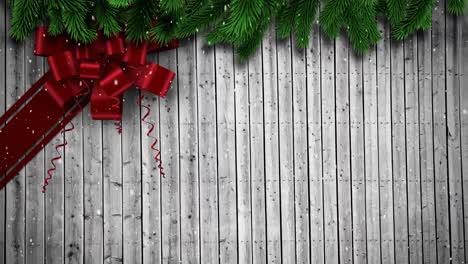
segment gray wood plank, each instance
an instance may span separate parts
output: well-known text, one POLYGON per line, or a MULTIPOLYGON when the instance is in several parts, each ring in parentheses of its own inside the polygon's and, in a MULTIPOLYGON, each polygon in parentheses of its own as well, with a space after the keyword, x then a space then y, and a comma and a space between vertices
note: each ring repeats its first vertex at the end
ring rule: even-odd
MULTIPOLYGON (((281 237, 280 182, 280 153, 278 149, 279 143, 278 91, 278 79, 277 66, 278 64, 276 44, 276 31, 274 27, 270 27, 265 36, 262 45, 263 74, 264 106, 263 104, 264 114, 264 118, 265 154, 265 171, 265 179, 266 183, 265 190, 266 195, 267 243, 268 262, 273 263, 281 263, 281 237)), ((255 86, 251 89, 260 89, 255 86)))
POLYGON ((390 26, 386 23, 379 26, 383 36, 382 41, 377 44, 377 75, 378 129, 378 155, 380 201, 381 253, 381 263, 395 263, 394 236, 393 206, 392 171, 392 154, 391 121, 391 86, 390 57, 390 26))
POLYGON ((252 263, 253 259, 252 247, 252 228, 251 187, 250 158, 250 149, 249 102, 249 87, 248 83, 249 79, 248 64, 244 63, 240 64, 236 55, 234 55, 235 87, 235 107, 236 129, 236 160, 237 182, 237 213, 238 235, 237 241, 238 245, 238 263, 252 263))
POLYGON ((180 106, 179 111, 179 128, 181 136, 179 140, 180 158, 181 226, 181 255, 182 261, 189 263, 200 263, 200 243, 199 236, 200 232, 199 223, 199 193, 198 162, 197 112, 198 106, 197 102, 196 77, 196 48, 194 39, 182 40, 178 52, 178 61, 183 62, 178 65, 178 73, 177 77, 179 85, 178 89, 180 106))
MULTIPOLYGON (((5 187, 6 193, 5 239, 6 263, 23 263, 25 259, 25 216, 26 183, 25 176, 26 171, 24 167, 5 187)), ((6 41, 6 67, 5 71, 6 77, 6 99, 5 104, 7 109, 19 99, 26 89, 25 84, 25 44, 17 42, 8 37, 6 41)), ((6 26, 9 29, 11 25, 11 13, 7 9, 6 26)), ((11 5, 15 4, 12 1, 11 5)))
POLYGON ((219 195, 219 259, 221 263, 237 263, 237 231, 236 184, 236 146, 235 138, 236 134, 235 115, 234 75, 233 54, 232 47, 225 45, 217 46, 215 50, 216 54, 215 62, 216 66, 216 88, 217 94, 216 98, 217 120, 217 141, 218 143, 217 154, 219 177, 218 175, 219 195))
POLYGON ((123 197, 122 199, 123 203, 122 207, 123 219, 123 263, 133 263, 137 264, 142 262, 142 212, 141 206, 142 194, 141 155, 141 143, 139 139, 141 134, 140 109, 136 104, 140 94, 139 90, 135 89, 131 89, 124 94, 122 133, 122 157, 123 197))
POLYGON ((431 38, 431 31, 418 34, 418 51, 419 99, 419 128, 420 132, 419 136, 420 154, 421 186, 422 216, 423 256, 424 263, 437 263, 436 233, 435 207, 434 194, 434 157, 433 153, 434 145, 433 141, 432 94, 433 88, 432 81, 431 38))
POLYGON ((265 149, 264 130, 264 117, 263 102, 264 98, 263 89, 262 58, 260 49, 249 59, 249 79, 250 135, 251 165, 250 163, 251 177, 252 227, 253 259, 254 263, 267 263, 266 218, 265 175, 265 166, 264 153, 265 149))
MULTIPOLYGON (((142 123, 141 137, 142 147, 142 224, 143 231, 142 235, 143 243, 143 263, 162 263, 162 230, 161 225, 162 221, 161 212, 161 178, 164 176, 160 174, 159 164, 154 158, 158 153, 151 149, 151 145, 157 140, 156 148, 162 153, 161 145, 163 141, 167 144, 169 142, 167 149, 172 153, 175 150, 171 147, 175 146, 176 154, 178 150, 178 143, 170 140, 178 137, 177 124, 175 127, 176 131, 172 131, 161 138, 161 131, 164 127, 170 130, 174 130, 173 119, 175 113, 177 122, 177 105, 172 108, 168 106, 166 111, 160 107, 160 100, 156 95, 146 92, 140 108, 142 118, 149 112, 144 106, 149 107, 150 111, 146 120, 154 125, 154 129, 149 137, 147 134, 152 126, 142 123), (164 123, 160 118, 164 112, 166 119, 164 123)), ((169 182, 178 181, 178 155, 169 154, 164 153, 164 157, 160 156, 164 173, 168 170, 169 182), (175 158, 176 162, 172 162, 175 158), (176 170, 174 176, 174 169, 176 170)), ((170 96, 172 103, 177 99, 177 81, 170 90, 170 96)), ((158 58, 158 54, 152 54, 147 56, 147 60, 155 62, 158 58)), ((167 59, 175 61, 174 54, 163 57, 165 63, 167 64, 167 59)), ((168 208, 175 208, 176 201, 170 202, 168 208)), ((178 227, 178 217, 174 224, 178 227)), ((178 231, 176 236, 180 237, 178 231)), ((179 187, 176 183, 175 188, 179 187)), ((168 65, 164 65, 167 69, 168 65)), ((170 69, 175 71, 177 69, 170 69)))
POLYGON ((216 133, 217 127, 216 122, 217 114, 216 101, 217 97, 215 83, 215 67, 214 48, 206 45, 204 35, 197 37, 197 82, 198 118, 198 133, 199 147, 198 156, 199 162, 200 196, 200 228, 201 250, 201 263, 218 263, 219 259, 219 243, 218 234, 219 230, 218 211, 218 185, 217 156, 216 158, 217 146, 216 133))
MULTIPOLYGON (((296 259, 295 238, 295 193, 294 171, 293 112, 292 106, 293 102, 292 87, 292 73, 291 42, 290 37, 280 42, 277 48, 278 64, 278 88, 279 148, 280 182, 281 228, 282 250, 282 263, 295 263, 296 259)), ((265 155, 270 155, 266 150, 265 155)))
POLYGON ((311 263, 325 263, 324 225, 323 214, 323 185, 322 156, 321 108, 321 94, 322 90, 321 79, 321 57, 320 48, 321 44, 320 39, 320 31, 317 24, 314 24, 314 30, 309 42, 309 46, 306 57, 307 63, 307 87, 308 91, 307 95, 308 131, 308 150, 309 156, 308 160, 310 195, 309 194, 310 219, 311 263))
POLYGON ((410 263, 422 263, 422 234, 421 211, 421 177, 420 173, 419 142, 419 106, 417 68, 417 57, 418 49, 417 36, 413 35, 405 41, 404 45, 405 61, 405 116, 406 138, 406 159, 407 169, 406 173, 407 181, 408 203, 408 228, 409 250, 410 263))
MULTIPOLYGON (((462 162, 462 168, 463 176, 465 176, 468 171, 468 89, 466 89, 468 82, 468 60, 461 60, 459 79, 461 85, 460 90, 461 128, 461 140, 462 162)), ((464 58, 468 57, 468 40, 468 16, 463 16, 463 18, 458 19, 457 34, 461 34, 461 36, 456 43, 461 46, 458 50, 460 58, 464 58)), ((463 194, 464 214, 465 256, 468 256, 468 217, 467 219, 468 211, 468 195, 463 194)), ((463 177, 463 188, 464 192, 468 192, 468 177, 463 177)))
POLYGON ((325 256, 326 262, 337 263, 339 260, 339 255, 337 197, 336 146, 336 111, 335 98, 336 94, 335 69, 335 43, 330 41, 328 38, 323 37, 321 41, 321 77, 322 89, 321 97, 322 107, 321 111, 322 117, 322 158, 324 206, 325 244, 325 256))
POLYGON ((335 59, 336 71, 335 75, 336 83, 336 141, 336 146, 338 181, 337 189, 338 195, 338 209, 339 247, 340 263, 352 263, 353 259, 352 222, 351 201, 352 203, 351 192, 351 170, 350 153, 351 149, 350 140, 350 120, 349 75, 349 48, 348 39, 344 36, 340 36, 336 41, 336 55, 335 59))
POLYGON ((449 203, 447 174, 447 135, 446 112, 446 94, 445 61, 446 57, 445 36, 446 29, 445 20, 445 0, 439 0, 436 5, 433 11, 432 42, 432 71, 433 97, 432 101, 433 105, 434 147, 434 163, 436 208, 437 252, 438 263, 442 263, 447 262, 451 255, 450 232, 449 203))
MULTIPOLYGON (((65 236, 64 240, 65 250, 65 263, 83 263, 84 259, 84 249, 89 249, 84 246, 84 226, 85 222, 84 213, 84 193, 90 194, 84 188, 84 174, 84 158, 89 153, 85 153, 83 147, 84 143, 83 130, 83 118, 91 118, 81 113, 72 120, 75 129, 65 134, 65 138, 68 144, 65 149, 65 155, 64 159, 65 163, 65 185, 64 189, 65 199, 64 203, 65 211, 65 236)), ((100 140, 97 139, 96 143, 100 140)))
POLYGON ((365 182, 364 171, 364 120, 363 97, 363 85, 362 58, 353 52, 350 55, 349 66, 350 122, 351 153, 352 209, 353 237, 353 259, 354 263, 366 263, 367 259, 366 224, 365 182))
MULTIPOLYGON (((7 110, 6 99, 7 90, 6 81, 6 68, 7 38, 7 25, 6 21, 7 17, 7 9, 6 2, 8 1, 3 1, 0 5, 0 21, 4 21, 0 35, 0 83, 3 84, 4 88, 0 88, 0 114, 2 114, 7 110)), ((0 261, 6 261, 6 254, 5 250, 6 240, 5 232, 6 218, 6 192, 4 187, 0 191, 0 261)))
POLYGON ((103 252, 104 263, 118 263, 123 261, 123 228, 122 205, 123 201, 122 178, 122 170, 123 166, 122 159, 122 137, 116 130, 115 121, 104 121, 102 128, 103 137, 102 144, 102 153, 103 157, 102 161, 103 187, 103 201, 104 205, 103 212, 103 243, 104 245, 103 252))
MULTIPOLYGON (((90 108, 88 105, 83 112, 83 152, 85 156, 83 160, 84 180, 84 189, 83 193, 84 197, 84 262, 89 263, 94 263, 101 262, 103 258, 103 203, 103 186, 102 163, 102 121, 92 120, 90 113, 90 108)), ((78 175, 72 175, 71 177, 80 176, 78 175)))
POLYGON ((408 239, 408 227, 407 194, 406 171, 406 150, 405 145, 406 141, 405 134, 405 106, 404 97, 405 93, 404 88, 404 51, 402 42, 391 42, 391 79, 392 87, 391 91, 392 113, 392 150, 393 182, 394 210, 395 240, 395 262, 400 263, 406 263, 409 261, 408 250, 409 246, 408 239))
MULTIPOLYGON (((26 227, 25 231, 26 247, 26 252, 25 263, 43 263, 44 259, 44 198, 41 187, 43 183, 43 179, 45 174, 44 165, 44 151, 40 151, 28 164, 26 168, 26 203, 25 207, 26 213, 26 227)), ((29 38, 25 41, 25 52, 26 56, 25 61, 25 89, 27 89, 33 85, 44 73, 44 59, 33 55, 34 45, 34 39, 32 33, 29 38)))
POLYGON ((310 240, 309 203, 309 186, 308 163, 307 112, 307 82, 306 59, 306 51, 297 49, 295 41, 293 41, 292 56, 292 61, 293 65, 292 70, 293 113, 294 153, 294 163, 295 199, 295 223, 296 263, 310 263, 310 240))
POLYGON ((461 39, 461 31, 458 30, 458 24, 454 16, 448 15, 446 18, 446 29, 445 33, 446 43, 446 107, 447 136, 448 172, 449 204, 450 216, 451 259, 455 263, 465 263, 463 207, 462 163, 461 156, 460 103, 460 92, 461 86, 459 78, 461 62, 460 52, 461 44, 458 44, 461 39))
MULTIPOLYGON (((178 81, 174 80, 172 87, 166 98, 160 100, 159 118, 156 116, 153 122, 157 123, 160 118, 160 128, 153 133, 160 139, 161 160, 162 159, 165 177, 161 178, 161 214, 163 218, 162 224, 163 258, 163 262, 173 263, 180 261, 180 199, 179 154, 178 143, 179 139, 178 128, 178 81), (156 134, 159 129, 160 135, 156 134)), ((171 50, 159 54, 159 61, 161 65, 174 71, 177 70, 177 50, 171 50)), ((154 170, 153 177, 160 178, 159 170, 157 169, 158 163, 154 161, 147 161, 154 170)), ((143 145, 149 150, 150 142, 143 145)), ((183 75, 183 72, 177 71, 178 77, 183 75)), ((152 217, 148 220, 155 221, 152 217)), ((149 213, 155 209, 152 209, 147 212, 149 213)), ((157 109, 154 106, 153 111, 157 109)), ((142 130, 146 133, 146 129, 142 130)), ((150 156, 154 157, 154 153, 150 156)), ((153 195, 157 195, 156 191, 153 195)), ((151 261, 148 263, 156 263, 151 261)))
POLYGON ((377 85, 376 48, 371 48, 363 57, 363 77, 364 117, 364 133, 365 137, 364 142, 365 168, 364 172, 365 178, 366 201, 367 239, 368 263, 377 263, 381 261, 380 236, 380 202, 379 191, 378 150, 378 116, 377 85))

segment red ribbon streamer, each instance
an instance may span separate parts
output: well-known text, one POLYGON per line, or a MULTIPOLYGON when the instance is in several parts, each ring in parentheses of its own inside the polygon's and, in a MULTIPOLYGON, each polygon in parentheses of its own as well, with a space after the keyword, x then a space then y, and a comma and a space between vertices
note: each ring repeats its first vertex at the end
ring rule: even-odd
POLYGON ((47 57, 51 69, 25 93, 0 119, 0 188, 4 187, 52 138, 60 132, 73 117, 80 113, 84 106, 91 102, 91 114, 93 119, 106 120, 121 120, 122 114, 122 94, 131 87, 135 86, 160 96, 166 95, 175 74, 169 70, 150 62, 146 62, 146 53, 176 48, 178 44, 174 41, 166 46, 159 46, 145 42, 137 45, 133 43, 126 43, 120 34, 110 38, 100 35, 97 40, 88 45, 82 45, 75 43, 64 36, 55 37, 48 35, 46 27, 39 27, 36 32, 36 40, 34 54, 47 57))
POLYGON ((165 174, 164 169, 162 165, 161 155, 161 151, 155 147, 157 146, 158 140, 156 137, 151 135, 155 127, 154 123, 150 122, 146 120, 149 115, 150 115, 151 111, 150 107, 147 106, 142 104, 142 100, 143 100, 145 96, 144 91, 137 101, 137 104, 142 107, 146 109, 146 113, 144 115, 141 119, 142 123, 145 123, 149 125, 149 129, 146 134, 147 137, 153 139, 153 142, 151 146, 151 149, 155 151, 156 155, 154 156, 154 160, 157 162, 161 177, 165 177, 165 174))
POLYGON ((59 153, 59 148, 64 148, 68 143, 65 137, 66 133, 71 131, 75 129, 73 122, 70 122, 71 126, 71 128, 64 128, 61 133, 64 138, 64 142, 56 146, 55 149, 58 155, 51 159, 50 163, 52 164, 52 168, 48 169, 47 174, 48 175, 44 180, 44 184, 42 187, 42 192, 45 193, 46 191, 46 187, 48 186, 49 182, 52 178, 52 172, 56 170, 57 168, 55 164, 55 161, 59 161, 62 157, 60 151, 59 153))

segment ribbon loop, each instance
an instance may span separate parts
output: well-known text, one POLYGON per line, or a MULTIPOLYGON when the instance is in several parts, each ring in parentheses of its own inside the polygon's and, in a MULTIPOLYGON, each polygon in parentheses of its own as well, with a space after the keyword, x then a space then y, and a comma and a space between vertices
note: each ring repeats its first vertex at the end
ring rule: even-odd
POLYGON ((152 93, 161 97, 165 97, 171 85, 172 81, 175 76, 173 72, 159 65, 152 63, 148 63, 145 67, 141 68, 137 74, 135 84, 142 89, 150 91, 152 93))
POLYGON ((72 52, 66 51, 62 53, 58 53, 48 57, 48 61, 53 75, 55 80, 59 81, 77 76, 78 74, 78 67, 77 62, 72 52))

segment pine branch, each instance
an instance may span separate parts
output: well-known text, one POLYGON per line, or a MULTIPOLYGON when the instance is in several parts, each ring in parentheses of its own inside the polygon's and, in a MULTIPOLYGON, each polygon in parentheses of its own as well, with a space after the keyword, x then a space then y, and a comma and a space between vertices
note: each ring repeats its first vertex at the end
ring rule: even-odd
POLYGON ((367 50, 379 40, 380 40, 381 36, 377 26, 376 11, 376 3, 371 0, 356 0, 349 8, 347 14, 348 27, 347 30, 350 41, 353 47, 358 53, 362 53, 367 50))
POLYGON ((297 12, 298 4, 299 1, 294 0, 287 3, 283 3, 281 9, 278 14, 277 21, 277 33, 280 38, 287 38, 293 31, 295 27, 295 21, 296 23, 295 17, 297 12))
POLYGON ((309 39, 312 31, 313 23, 315 19, 318 8, 319 2, 318 0, 297 0, 297 12, 294 17, 295 17, 295 25, 296 41, 296 45, 300 48, 306 48, 309 42, 309 39))
POLYGON ((447 6, 447 10, 451 13, 456 15, 460 15, 466 12, 467 2, 466 0, 448 0, 447 6))
POLYGON ((263 6, 264 8, 264 0, 259 0, 255 1, 249 0, 232 0, 228 17, 216 26, 212 33, 208 34, 207 39, 209 43, 214 44, 222 41, 234 43, 242 43, 246 38, 256 27, 260 22, 263 6))
POLYGON ((135 2, 135 0, 107 0, 110 5, 116 7, 127 7, 135 2))
POLYGON ((431 11, 434 3, 433 0, 412 0, 409 4, 406 9, 406 15, 402 21, 393 27, 392 31, 394 38, 398 40, 402 40, 420 28, 423 23, 427 23, 427 17, 431 11))
POLYGON ((44 11, 44 2, 41 0, 13 0, 12 3, 12 13, 13 11, 10 33, 9 31, 10 36, 18 40, 24 40, 35 27, 39 25, 43 17, 44 11))
POLYGON ((228 4, 228 0, 196 0, 189 5, 185 13, 180 20, 177 27, 176 32, 176 36, 180 38, 184 38, 194 34, 207 27, 211 24, 216 22, 225 14, 224 10, 228 4))
POLYGON ((149 39, 149 32, 152 26, 153 19, 156 18, 159 10, 158 5, 156 1, 136 0, 134 5, 130 7, 127 13, 128 21, 126 31, 126 35, 129 40, 137 43, 141 43, 145 40, 149 39))
POLYGON ((321 26, 323 30, 329 37, 333 38, 337 37, 340 29, 343 25, 344 19, 343 21, 342 17, 348 5, 346 0, 328 0, 320 16, 320 20, 321 26))
POLYGON ((185 1, 183 0, 160 0, 160 7, 163 15, 166 14, 172 15, 175 17, 172 19, 177 18, 174 16, 179 16, 182 12, 185 6, 185 1))
POLYGON ((80 42, 88 43, 95 39, 97 35, 95 29, 90 27, 87 23, 90 17, 88 14, 88 4, 86 0, 61 0, 58 2, 61 8, 62 20, 66 31, 73 40, 80 42))
POLYGON ((170 42, 175 38, 176 23, 177 22, 173 21, 173 17, 169 16, 166 15, 159 18, 155 27, 151 29, 151 40, 158 43, 162 44, 166 44, 170 42))
POLYGON ((405 12, 407 0, 385 0, 386 10, 389 20, 391 25, 394 26, 401 22, 405 16, 405 12))
POLYGON ((238 53, 240 61, 246 61, 260 46, 264 35, 270 23, 269 22, 265 22, 261 23, 251 36, 249 38, 239 45, 235 45, 236 52, 238 53))
POLYGON ((103 30, 105 36, 109 36, 114 35, 122 30, 119 24, 118 18, 119 12, 118 8, 112 6, 105 0, 95 0, 95 7, 94 11, 96 16, 95 17, 99 26, 99 28, 103 30))
POLYGON ((62 15, 60 11, 61 10, 55 7, 51 6, 50 6, 47 11, 47 12, 49 19, 48 31, 52 36, 56 36, 63 33, 65 30, 64 24, 62 22, 62 15))

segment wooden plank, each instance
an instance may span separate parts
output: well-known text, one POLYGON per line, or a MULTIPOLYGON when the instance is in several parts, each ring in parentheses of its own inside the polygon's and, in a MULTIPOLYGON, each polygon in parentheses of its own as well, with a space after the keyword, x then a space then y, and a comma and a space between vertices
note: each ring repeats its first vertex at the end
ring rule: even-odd
POLYGON ((317 24, 314 24, 314 30, 309 42, 309 48, 306 55, 307 65, 307 87, 308 91, 307 96, 308 136, 308 152, 309 184, 310 188, 309 193, 310 221, 311 263, 325 263, 325 252, 323 208, 323 185, 322 156, 321 108, 322 87, 321 82, 321 54, 320 49, 321 43, 320 31, 317 24))
POLYGON ((250 149, 249 102, 249 87, 248 83, 249 79, 248 67, 248 63, 238 63, 238 58, 234 54, 235 90, 235 107, 236 129, 236 160, 237 182, 237 213, 238 235, 237 241, 238 245, 238 263, 244 263, 249 264, 253 262, 252 245, 252 214, 250 161, 250 149))
POLYGON ((409 262, 408 250, 409 246, 408 239, 408 226, 407 195, 406 170, 405 126, 404 75, 404 51, 402 42, 391 42, 391 81, 392 87, 391 91, 392 113, 392 145, 393 187, 394 205, 395 245, 395 263, 405 263, 409 262))
POLYGON ((102 121, 94 120, 90 118, 91 111, 89 106, 83 110, 83 152, 87 156, 83 159, 84 181, 84 258, 84 262, 95 262, 103 259, 103 203, 103 186, 102 163, 102 121))
POLYGON ((321 47, 321 79, 323 88, 321 92, 322 112, 322 159, 324 204, 325 246, 325 256, 326 262, 337 263, 339 260, 338 222, 337 207, 337 190, 336 153, 336 118, 335 91, 336 87, 335 78, 335 44, 327 38, 322 38, 321 47))
MULTIPOLYGON (((5 231, 6 263, 23 263, 25 259, 25 216, 26 183, 25 176, 26 170, 24 167, 9 183, 5 188, 6 192, 6 206, 5 231)), ((25 44, 16 42, 10 38, 6 38, 6 67, 5 71, 6 77, 6 97, 5 104, 7 109, 18 100, 25 90, 25 44)), ((11 24, 11 13, 7 11, 6 22, 6 28, 10 28, 11 24)), ((12 1, 11 5, 15 4, 12 1)))
MULTIPOLYGON (((45 174, 44 165, 44 151, 40 151, 28 164, 26 168, 26 203, 25 207, 26 213, 26 227, 25 231, 26 247, 25 252, 26 250, 25 263, 40 262, 44 262, 44 198, 41 187, 43 183, 43 179, 45 174)), ((33 85, 44 73, 44 59, 33 55, 34 45, 34 39, 32 35, 25 41, 25 52, 26 56, 25 61, 25 89, 27 89, 33 85)))
POLYGON ((180 176, 181 208, 181 255, 182 261, 189 263, 200 263, 200 245, 199 236, 200 232, 199 223, 199 189, 198 166, 197 108, 196 72, 196 51, 195 40, 189 39, 181 42, 178 52, 178 61, 183 62, 178 65, 178 72, 181 73, 177 77, 179 85, 179 128, 181 136, 179 140, 180 158, 180 176))
POLYGON ((265 169, 264 152, 265 148, 264 133, 264 117, 263 102, 264 98, 263 89, 262 59, 261 52, 257 51, 249 60, 249 86, 250 118, 250 149, 251 165, 250 163, 251 187, 252 232, 253 252, 253 263, 267 263, 267 258, 266 223, 266 212, 265 183, 265 169))
POLYGON ((198 148, 200 189, 200 221, 201 263, 218 263, 219 259, 219 247, 218 234, 219 230, 218 213, 218 195, 217 160, 216 156, 217 148, 216 132, 217 128, 216 123, 216 98, 214 48, 206 45, 204 36, 197 36, 197 86, 198 114, 198 139, 200 143, 198 148))
MULTIPOLYGON (((87 115, 79 114, 71 121, 76 128, 65 135, 68 145, 66 146, 64 159, 65 163, 65 184, 64 189, 65 199, 64 203, 65 211, 65 236, 64 240, 65 250, 65 263, 83 263, 84 254, 84 250, 90 247, 86 248, 84 244, 84 226, 85 222, 84 213, 84 180, 88 181, 88 178, 84 179, 84 175, 88 176, 87 172, 85 175, 84 159, 88 154, 83 148, 85 139, 83 136, 83 118, 91 118, 87 115)), ((95 143, 100 142, 97 138, 95 143)))
POLYGON ((445 0, 439 0, 433 11, 432 42, 432 61, 437 62, 432 65, 433 103, 434 149, 434 161, 436 209, 437 253, 438 263, 443 263, 448 261, 451 255, 450 232, 449 201, 448 192, 447 169, 447 135, 446 112, 446 94, 445 61, 446 57, 445 36, 446 29, 445 20, 445 0))
MULTIPOLYGON (((3 1, 0 5, 0 21, 4 21, 0 35, 0 83, 3 84, 4 88, 0 88, 0 115, 4 113, 7 109, 6 100, 7 91, 6 80, 6 68, 7 38, 7 25, 6 21, 7 17, 7 1, 3 1)), ((0 261, 6 262, 6 236, 5 231, 6 221, 6 192, 4 187, 0 191, 0 261)))
POLYGON ((390 26, 386 23, 380 26, 383 37, 381 41, 377 45, 377 85, 378 141, 378 153, 379 181, 380 203, 381 259, 381 263, 395 263, 394 246, 394 235, 393 206, 392 171, 392 154, 391 121, 391 90, 390 53, 390 26))
MULTIPOLYGON (((460 91, 461 127, 461 139, 462 161, 462 171, 464 176, 468 171, 468 89, 463 87, 468 83, 468 61, 462 59, 460 67, 460 84, 462 84, 460 91)), ((461 47, 458 49, 459 57, 464 58, 468 57, 468 40, 468 16, 464 16, 456 21, 458 22, 457 33, 462 35, 461 36, 456 43, 461 47)), ((464 209, 465 251, 465 256, 468 256, 468 217, 467 219, 468 211, 468 195, 463 195, 464 202, 464 209)), ((468 191, 468 177, 463 177, 463 188, 464 192, 468 191)))
MULTIPOLYGON (((162 231, 163 251, 162 249, 163 262, 172 263, 180 261, 180 211, 179 204, 180 196, 179 192, 180 188, 179 165, 179 154, 178 143, 179 139, 178 128, 178 81, 174 80, 172 87, 166 98, 160 100, 160 106, 159 113, 160 117, 155 116, 153 120, 160 120, 160 135, 156 135, 158 128, 154 133, 160 140, 161 157, 166 175, 161 181, 161 198, 162 231)), ((172 70, 177 70, 177 50, 171 50, 159 54, 159 61, 162 66, 172 70)), ((157 167, 157 162, 153 160, 147 160, 148 164, 153 168, 153 177, 160 178, 157 167)), ((160 224, 151 215, 148 221, 155 222, 154 225, 160 224)), ((143 147, 146 147, 150 151, 150 142, 144 142, 143 147)), ((159 209, 157 206, 153 207, 149 206, 148 214, 155 209, 159 209)), ((155 249, 154 258, 157 258, 158 249, 155 249)), ((158 194, 156 190, 152 190, 154 197, 158 194)), ((178 78, 185 73, 178 71, 178 78)), ((154 205, 157 205, 158 199, 154 198, 154 205)), ((158 230, 156 226, 153 231, 153 235, 158 230)), ((148 264, 156 262, 148 260, 148 264)), ((148 155, 154 157, 154 153, 148 155)))
POLYGON ((432 92, 433 88, 432 84, 431 35, 431 31, 421 32, 418 36, 418 71, 419 79, 418 83, 419 87, 419 128, 420 132, 419 137, 420 152, 421 194, 422 221, 423 253, 423 263, 437 263, 436 233, 435 205, 434 196, 434 161, 433 150, 434 146, 433 139, 432 99, 432 92))
POLYGON ((458 28, 455 17, 449 14, 446 18, 446 29, 445 33, 446 43, 446 102, 447 142, 449 203, 451 251, 451 260, 455 263, 465 263, 463 205, 462 164, 461 156, 460 103, 460 94, 461 84, 459 78, 462 57, 460 57, 460 52, 461 44, 457 44, 461 41, 461 32, 458 28))
POLYGON ((281 228, 282 250, 282 263, 295 263, 296 258, 295 239, 295 205, 294 174, 293 121, 292 97, 291 41, 289 37, 277 47, 278 64, 278 90, 279 148, 280 195, 281 199, 280 203, 281 207, 281 228))
MULTIPOLYGON (((276 37, 276 31, 274 27, 270 27, 265 36, 262 45, 264 105, 264 117, 265 153, 269 153, 265 157, 265 176, 266 184, 265 188, 266 198, 266 214, 267 226, 266 226, 268 262, 277 263, 281 263, 281 226, 280 173, 280 152, 278 148, 279 144, 278 90, 278 85, 276 37)), ((251 87, 258 90, 261 87, 251 87)))
MULTIPOLYGON (((178 137, 177 125, 175 125, 176 131, 172 131, 161 139, 161 131, 164 127, 170 130, 174 130, 173 119, 173 115, 178 113, 176 104, 173 108, 167 106, 167 111, 162 110, 160 99, 155 95, 146 92, 140 108, 142 117, 148 114, 146 120, 154 125, 154 129, 150 136, 146 136, 152 126, 142 123, 141 139, 142 145, 142 215, 143 263, 162 263, 162 222, 161 197, 162 193, 161 186, 161 176, 158 162, 154 158, 157 154, 151 147, 155 140, 153 137, 158 141, 155 147, 161 151, 161 156, 163 172, 167 172, 170 178, 168 182, 176 182, 175 186, 177 189, 178 173, 178 155, 162 155, 162 151, 161 146, 162 142, 166 143, 175 137, 178 137), (159 119, 164 112, 166 119, 166 123, 159 119), (149 107, 148 111, 144 106, 149 107), (172 162, 174 158, 177 162, 172 162), (176 170, 174 176, 174 169, 176 170)), ((170 98, 177 98, 177 81, 170 90, 170 98)), ((178 143, 170 142, 170 146, 166 148, 172 152, 174 152, 173 146, 177 146, 175 150, 177 154, 178 148, 178 143)), ((159 55, 155 54, 147 55, 148 61, 157 61, 159 55)), ((168 64, 166 59, 175 60, 175 53, 168 56, 164 56, 164 63, 168 64)), ((178 218, 172 218, 168 221, 175 221, 176 231, 178 230, 178 218)), ((165 211, 170 217, 172 211, 177 212, 177 210, 165 211)), ((180 237, 177 231, 175 238, 180 237)), ((165 237, 173 239, 171 235, 165 237)), ((162 65, 167 68, 169 65, 162 65)), ((175 71, 176 69, 168 68, 175 71)), ((178 122, 176 117, 176 123, 178 122)))
POLYGON ((142 195, 141 158, 141 142, 137 139, 141 136, 140 117, 140 108, 136 105, 140 92, 136 89, 131 89, 124 94, 122 133, 122 162, 123 166, 122 170, 123 184, 123 206, 122 210, 123 216, 123 263, 133 263, 137 264, 142 262, 142 222, 141 199, 142 195))
POLYGON ((350 122, 351 152, 352 210, 353 236, 353 259, 354 263, 367 263, 367 257, 366 224, 366 205, 364 169, 364 127, 363 88, 362 57, 352 52, 350 55, 349 66, 350 122))
POLYGON ((236 134, 235 115, 234 75, 233 54, 232 47, 224 45, 215 47, 216 55, 215 61, 216 69, 216 88, 217 94, 216 98, 217 120, 217 132, 218 152, 217 150, 219 176, 218 180, 219 190, 219 261, 222 263, 237 263, 237 231, 236 184, 236 151, 235 138, 236 134))
POLYGON ((378 115, 377 86, 376 49, 372 47, 363 57, 363 77, 364 117, 364 144, 365 166, 364 171, 365 179, 366 201, 367 247, 368 263, 377 263, 381 261, 380 236, 380 203, 379 190, 378 143, 378 115))
POLYGON ((310 241, 309 204, 309 186, 308 163, 308 149, 307 126, 307 82, 306 59, 306 51, 295 48, 296 44, 293 40, 292 57, 292 61, 293 65, 292 70, 293 113, 294 153, 294 169, 295 211, 295 231, 296 263, 310 263, 310 241))
POLYGON ((408 216, 409 259, 411 263, 422 263, 422 234, 421 211, 421 183, 419 149, 419 100, 418 93, 417 62, 417 36, 413 35, 405 41, 404 45, 405 59, 405 112, 406 142, 406 159, 407 169, 406 173, 407 181, 408 202, 407 206, 408 216))
POLYGON ((351 210, 352 206, 351 185, 351 170, 350 153, 351 149, 350 140, 350 123, 349 72, 349 48, 348 39, 344 36, 340 36, 336 41, 336 55, 335 59, 336 71, 335 75, 336 83, 336 141, 336 146, 338 181, 337 188, 338 198, 339 248, 340 263, 352 263, 353 259, 352 222, 352 214, 351 210))
POLYGON ((102 142, 103 147, 102 152, 103 157, 102 161, 103 187, 103 201, 104 205, 103 212, 103 243, 104 245, 103 252, 104 263, 118 263, 123 261, 123 240, 122 236, 123 232, 122 202, 122 170, 123 166, 122 159, 122 137, 118 132, 114 121, 104 121, 102 128, 103 137, 102 142))

